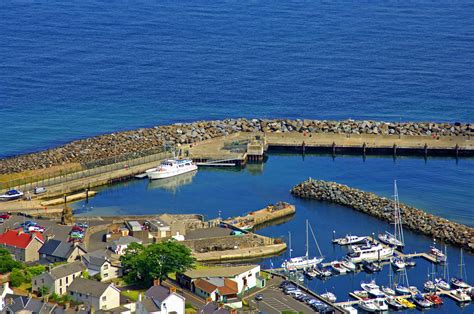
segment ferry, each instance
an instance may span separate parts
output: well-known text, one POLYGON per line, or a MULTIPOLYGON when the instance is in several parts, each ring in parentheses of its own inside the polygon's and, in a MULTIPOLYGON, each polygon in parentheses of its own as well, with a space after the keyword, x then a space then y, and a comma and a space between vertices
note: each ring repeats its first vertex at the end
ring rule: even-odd
POLYGON ((361 247, 354 247, 352 252, 348 254, 349 260, 354 263, 358 263, 364 260, 376 260, 385 258, 393 255, 394 249, 390 247, 384 247, 380 244, 375 244, 377 245, 373 245, 361 247))
POLYGON ((18 190, 13 189, 8 191, 5 194, 1 195, 0 196, 0 200, 6 201, 19 199, 19 198, 23 197, 24 193, 18 190))
POLYGON ((198 168, 191 160, 187 159, 170 159, 162 162, 158 167, 146 170, 146 174, 150 180, 163 179, 179 175, 193 171, 197 170, 198 168))

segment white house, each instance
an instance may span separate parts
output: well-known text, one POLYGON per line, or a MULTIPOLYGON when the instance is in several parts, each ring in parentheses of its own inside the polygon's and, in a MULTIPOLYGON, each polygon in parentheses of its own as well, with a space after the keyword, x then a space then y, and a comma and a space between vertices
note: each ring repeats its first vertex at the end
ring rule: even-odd
POLYGON ((5 282, 0 288, 0 312, 4 311, 5 309, 6 304, 5 299, 7 294, 13 294, 13 290, 9 287, 9 282, 5 282))
POLYGON ((113 252, 109 250, 99 250, 83 255, 82 260, 87 269, 90 276, 100 275, 101 281, 106 281, 112 279, 117 278, 122 276, 122 268, 119 260, 117 259, 119 255, 113 255, 113 252))
POLYGON ((166 287, 159 285, 154 285, 146 291, 144 298, 142 299, 141 294, 139 297, 139 301, 137 302, 136 313, 139 314, 163 314, 168 313, 185 314, 185 299, 182 295, 177 294, 175 289, 166 287))
POLYGON ((116 254, 121 255, 125 254, 125 252, 128 247, 131 243, 137 243, 142 244, 142 241, 132 236, 124 236, 112 242, 112 244, 110 247, 112 251, 116 254))
POLYGON ((82 272, 85 268, 81 261, 77 261, 67 264, 63 264, 50 269, 48 268, 46 272, 43 273, 32 278, 32 291, 39 291, 42 287, 46 287, 48 289, 48 293, 55 293, 61 295, 67 293, 67 287, 72 283, 74 279, 80 277, 82 274, 82 272))

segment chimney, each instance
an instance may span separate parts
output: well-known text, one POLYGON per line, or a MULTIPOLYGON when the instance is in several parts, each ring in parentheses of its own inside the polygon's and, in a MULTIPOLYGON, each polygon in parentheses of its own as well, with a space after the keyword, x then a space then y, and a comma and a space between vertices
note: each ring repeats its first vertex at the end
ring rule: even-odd
POLYGON ((176 288, 172 286, 173 287, 168 288, 170 289, 170 293, 176 293, 176 288))
POLYGON ((235 309, 231 309, 230 312, 232 314, 237 314, 237 310, 235 309))
POLYGON ((154 287, 155 286, 159 286, 160 284, 160 283, 159 279, 154 279, 153 282, 154 287))

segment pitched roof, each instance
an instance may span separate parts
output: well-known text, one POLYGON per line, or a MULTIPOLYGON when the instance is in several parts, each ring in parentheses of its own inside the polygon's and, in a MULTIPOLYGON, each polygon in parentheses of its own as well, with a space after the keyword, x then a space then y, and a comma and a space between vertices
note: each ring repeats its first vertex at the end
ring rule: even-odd
POLYGON ((81 272, 83 271, 85 267, 82 262, 78 261, 74 261, 74 262, 66 264, 60 265, 51 269, 48 273, 54 280, 61 278, 71 275, 75 273, 81 272))
POLYGON ((147 311, 149 313, 155 312, 159 312, 161 309, 153 300, 149 298, 146 298, 141 301, 141 302, 144 307, 147 311))
MULTIPOLYGON (((42 254, 66 259, 69 257, 76 247, 74 244, 63 241, 55 240, 56 239, 51 239, 46 242, 41 248, 38 253, 42 254)), ((85 252, 85 249, 80 246, 77 246, 77 247, 85 252)))
POLYGON ((86 260, 88 264, 90 264, 98 266, 102 266, 109 258, 107 252, 102 249, 103 250, 99 250, 88 253, 82 256, 82 258, 86 260))
POLYGON ((208 293, 211 293, 217 289, 217 287, 209 282, 203 279, 197 279, 194 283, 195 287, 196 287, 208 293))
POLYGON ((184 275, 188 277, 193 279, 211 277, 233 277, 251 270, 260 266, 258 265, 243 265, 245 266, 222 267, 215 267, 207 269, 192 269, 185 272, 184 275))
POLYGON ((0 235, 0 243, 5 245, 24 249, 36 238, 42 243, 44 243, 44 239, 41 233, 37 232, 25 233, 20 231, 14 230, 10 230, 0 235))
POLYGON ((230 311, 224 308, 220 308, 218 305, 213 302, 209 302, 201 308, 198 312, 200 314, 221 314, 230 313, 230 311))
POLYGON ((169 288, 164 286, 159 285, 155 285, 151 287, 145 292, 145 296, 149 298, 163 302, 167 297, 173 293, 174 292, 171 292, 169 288))
POLYGON ((25 296, 12 295, 8 295, 7 298, 11 299, 11 305, 9 301, 7 304, 7 308, 14 313, 22 311, 33 313, 50 313, 54 310, 56 306, 55 304, 45 303, 42 301, 38 300, 25 296))
POLYGON ((112 242, 116 245, 127 245, 133 243, 142 243, 142 240, 139 239, 132 236, 123 236, 125 237, 120 237, 120 238, 112 242))
POLYGON ((98 281, 81 278, 76 278, 68 288, 67 287, 68 291, 71 291, 88 295, 95 297, 100 297, 104 293, 106 289, 110 286, 119 291, 119 290, 112 285, 107 283, 103 283, 98 281))
POLYGON ((239 292, 235 290, 230 287, 226 286, 222 286, 218 288, 219 294, 223 296, 226 295, 233 295, 238 293, 239 292))

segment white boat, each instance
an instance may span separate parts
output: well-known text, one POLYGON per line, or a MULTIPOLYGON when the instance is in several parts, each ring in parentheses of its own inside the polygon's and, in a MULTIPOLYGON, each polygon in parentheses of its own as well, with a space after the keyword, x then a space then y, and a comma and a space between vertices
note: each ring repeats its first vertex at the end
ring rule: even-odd
POLYGON ((337 261, 332 261, 330 264, 335 273, 339 274, 343 274, 347 273, 348 269, 343 266, 341 262, 337 261))
POLYGON ((415 286, 409 286, 408 288, 410 292, 410 293, 414 294, 418 294, 420 293, 419 289, 415 286))
POLYGON ((420 293, 417 293, 412 296, 413 303, 414 303, 420 308, 428 308, 432 306, 432 303, 423 297, 420 293))
POLYGON ((406 266, 405 262, 402 258, 398 257, 395 257, 391 259, 391 263, 393 267, 397 270, 400 270, 405 268, 406 266))
POLYGON ((443 290, 450 290, 451 288, 450 284, 445 280, 442 278, 436 278, 435 280, 435 284, 437 288, 439 288, 443 290))
POLYGON ((356 314, 358 313, 357 309, 352 306, 353 305, 347 304, 343 304, 338 307, 340 307, 344 309, 345 313, 352 314, 356 314))
POLYGON ((397 302, 397 300, 392 296, 388 296, 385 301, 387 302, 388 306, 392 308, 397 311, 401 310, 405 307, 404 306, 397 302))
POLYGON ((333 303, 336 302, 337 298, 336 297, 333 293, 329 292, 325 292, 327 293, 321 294, 321 297, 327 300, 328 301, 333 303))
POLYGON ((354 263, 358 263, 364 260, 370 261, 371 260, 376 260, 388 257, 393 255, 394 249, 390 247, 385 247, 380 244, 375 244, 377 245, 372 245, 368 247, 354 247, 352 252, 348 254, 349 260, 354 263))
POLYGON ((471 300, 471 298, 469 294, 467 293, 465 289, 463 289, 459 288, 454 291, 454 295, 457 297, 460 302, 470 302, 471 300))
POLYGON ((354 293, 353 294, 360 298, 365 299, 369 297, 369 295, 367 291, 363 290, 356 290, 352 292, 354 293))
POLYGON ((395 286, 395 290, 398 294, 402 295, 406 295, 410 294, 410 292, 409 288, 405 286, 402 284, 396 284, 395 286))
POLYGON ((434 291, 436 290, 436 286, 434 282, 430 280, 429 280, 424 283, 424 290, 429 292, 434 291))
POLYGON ((364 237, 355 236, 349 235, 347 235, 343 238, 332 241, 340 245, 348 245, 360 243, 365 241, 368 238, 364 237))
POLYGON ((388 311, 388 304, 386 303, 384 298, 375 298, 377 299, 364 300, 360 301, 358 305, 359 307, 360 308, 368 312, 374 313, 377 312, 383 312, 388 311))
POLYGON ((380 289, 378 285, 376 284, 374 280, 370 281, 372 282, 366 283, 361 283, 361 285, 362 289, 366 291, 371 295, 377 298, 380 297, 384 297, 385 295, 380 289))
POLYGON ((196 165, 191 160, 187 159, 170 159, 162 162, 158 167, 146 170, 145 174, 146 173, 149 179, 153 180, 158 179, 163 179, 175 176, 194 171, 198 169, 196 165))
MULTIPOLYGON (((318 244, 315 237, 313 230, 309 224, 308 220, 306 220, 306 253, 304 256, 296 257, 291 257, 282 263, 281 267, 288 270, 293 269, 298 269, 311 268, 316 266, 322 262, 323 258, 318 244), (310 229, 314 239, 317 247, 321 257, 317 257, 309 258, 309 235, 308 230, 310 229)), ((290 253, 291 255, 291 250, 290 253)))
POLYGON ((344 257, 340 262, 342 266, 350 271, 355 271, 356 269, 356 265, 352 262, 346 257, 344 257))
POLYGON ((400 208, 399 203, 397 184, 395 179, 394 184, 394 211, 393 209, 394 215, 394 233, 387 232, 378 235, 379 240, 384 244, 396 247, 403 248, 405 244, 404 243, 403 225, 400 208))
POLYGON ((436 260, 438 262, 446 262, 447 258, 445 254, 440 250, 437 248, 433 246, 431 246, 428 254, 432 255, 436 260))
POLYGON ((20 198, 24 196, 24 193, 18 190, 13 189, 6 192, 2 195, 0 195, 0 200, 6 201, 19 199, 20 198))
POLYGON ((451 285, 455 287, 456 288, 458 288, 467 289, 472 287, 464 281, 463 278, 464 277, 465 278, 466 277, 466 273, 464 268, 463 257, 463 251, 461 247, 460 256, 460 262, 459 267, 460 265, 459 274, 459 275, 460 276, 451 278, 451 285))
POLYGON ((382 286, 381 289, 381 290, 385 295, 390 296, 395 296, 396 294, 396 292, 391 288, 386 286, 382 286))

